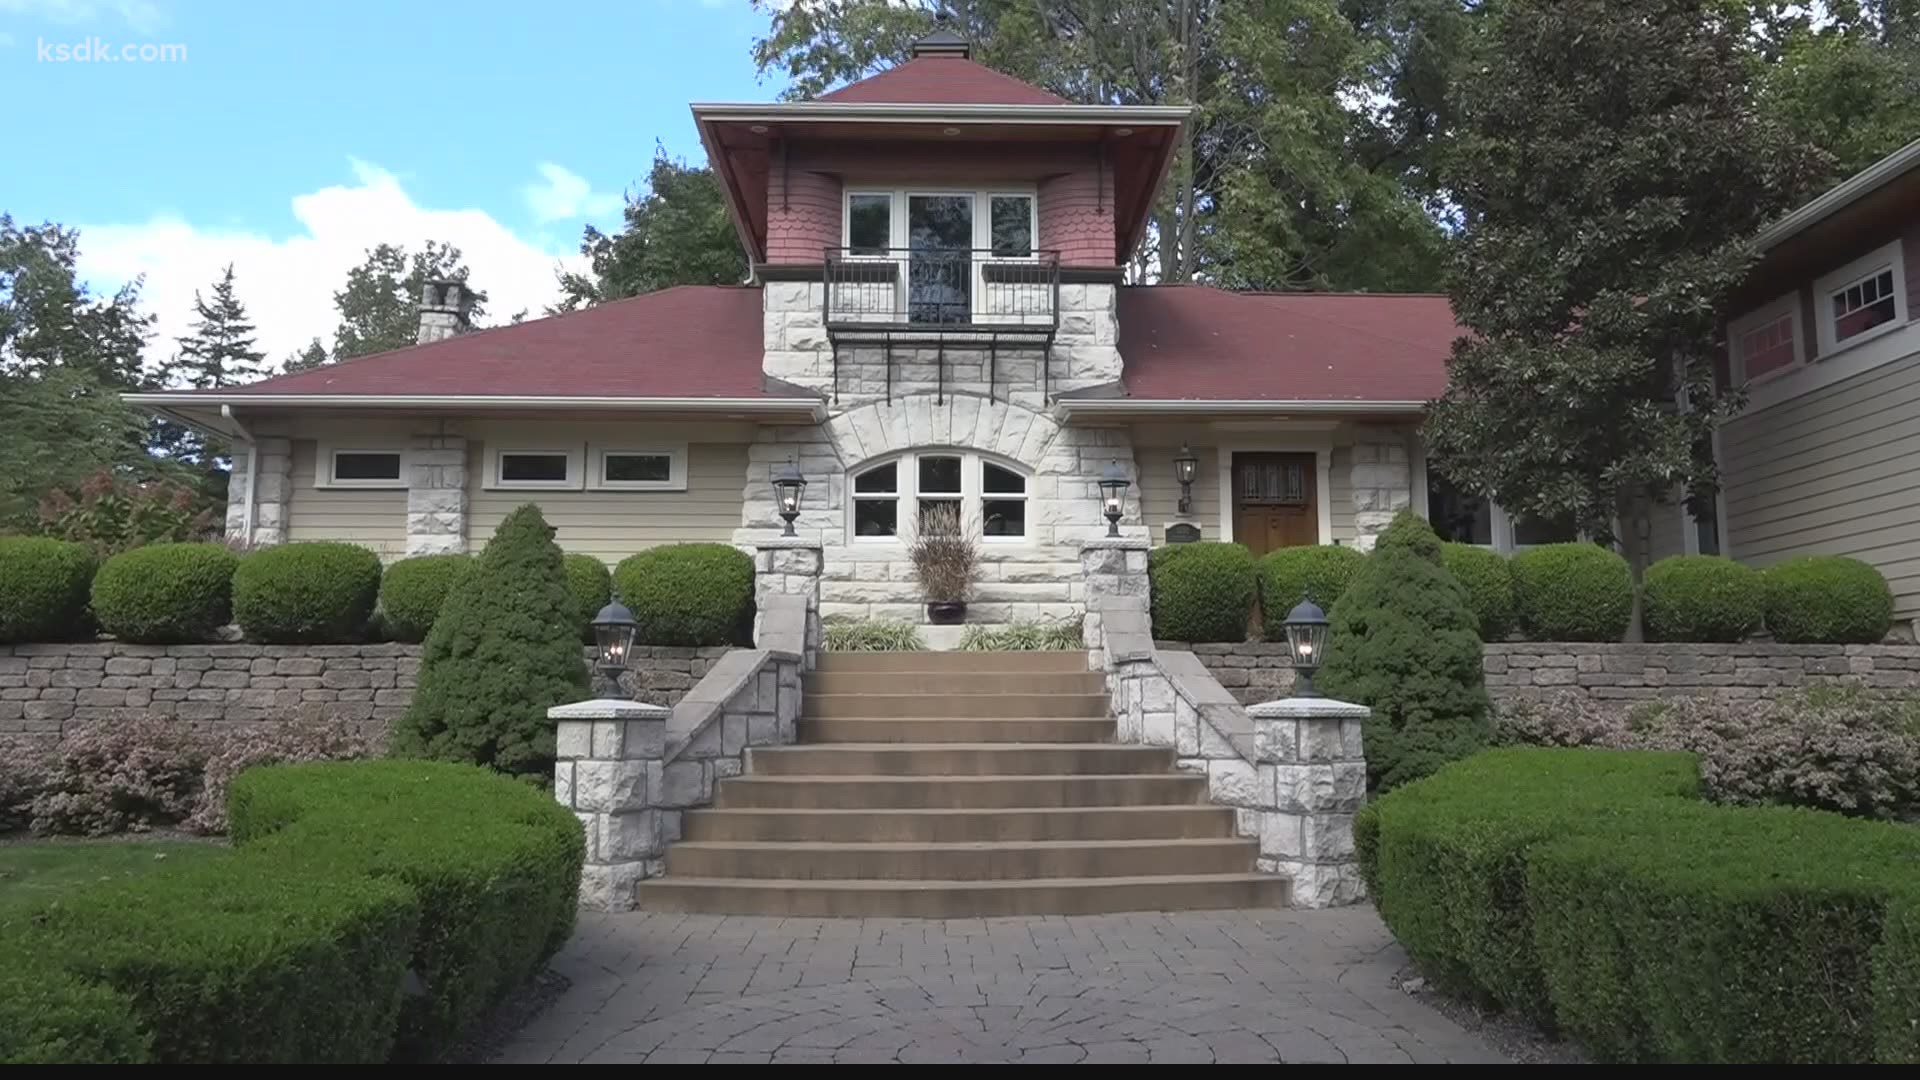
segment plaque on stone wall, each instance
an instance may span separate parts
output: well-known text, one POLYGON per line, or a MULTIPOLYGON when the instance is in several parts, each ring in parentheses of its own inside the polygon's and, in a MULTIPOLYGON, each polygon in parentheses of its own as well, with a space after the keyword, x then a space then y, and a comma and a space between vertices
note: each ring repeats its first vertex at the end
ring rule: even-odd
POLYGON ((1165 529, 1165 539, 1167 544, 1181 544, 1197 542, 1202 539, 1202 533, 1199 527, 1191 524, 1182 523, 1169 526, 1165 529))

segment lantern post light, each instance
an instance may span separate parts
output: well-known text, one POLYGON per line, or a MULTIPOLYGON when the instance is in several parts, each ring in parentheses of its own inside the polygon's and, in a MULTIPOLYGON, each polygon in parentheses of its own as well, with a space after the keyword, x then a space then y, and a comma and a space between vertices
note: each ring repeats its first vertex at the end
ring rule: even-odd
POLYGON ((1179 452, 1173 461, 1175 477, 1181 490, 1178 502, 1178 514, 1183 515, 1191 514, 1191 487, 1197 475, 1198 460, 1184 440, 1179 452))
POLYGON ((802 494, 808 482, 791 458, 773 477, 773 485, 779 514, 785 524, 783 537, 796 537, 794 523, 799 514, 802 494))
POLYGON ((1123 514, 1125 493, 1130 483, 1127 475, 1115 459, 1111 461, 1099 482, 1099 487, 1102 493, 1103 512, 1109 524, 1108 538, 1116 538, 1120 536, 1118 524, 1123 514))
POLYGON ((610 602, 598 612, 592 621, 596 647, 596 670, 613 684, 617 692, 620 688, 620 678, 629 668, 639 625, 632 612, 616 598, 610 598, 610 602))
POLYGON ((1292 696, 1298 698, 1310 698, 1323 696, 1312 685, 1313 676, 1323 663, 1329 628, 1329 622, 1322 609, 1304 596, 1302 601, 1289 612, 1283 623, 1291 664, 1298 675, 1292 696))

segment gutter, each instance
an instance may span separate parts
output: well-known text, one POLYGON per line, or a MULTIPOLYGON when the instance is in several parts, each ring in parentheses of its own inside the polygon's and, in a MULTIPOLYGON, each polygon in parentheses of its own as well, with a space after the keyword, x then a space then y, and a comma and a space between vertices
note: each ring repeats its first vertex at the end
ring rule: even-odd
POLYGON ((251 545, 253 537, 254 509, 256 498, 256 481, 259 465, 259 455, 255 438, 239 419, 230 405, 222 404, 221 409, 222 417, 232 426, 238 439, 248 447, 249 465, 244 485, 242 527, 241 535, 244 544, 251 545))
POLYGON ((692 412, 731 412, 776 415, 805 415, 817 421, 825 419, 826 402, 815 398, 710 398, 567 396, 284 394, 254 393, 222 397, 200 393, 143 393, 122 395, 128 403, 157 410, 172 407, 206 407, 218 404, 230 420, 232 405, 247 407, 405 409, 435 408, 477 410, 512 409, 528 410, 567 409, 669 409, 692 412))
POLYGON ((1755 236, 1755 243, 1763 251, 1770 249, 1815 225, 1920 165, 1920 139, 1916 139, 1802 206, 1790 212, 1762 230, 1755 236))
POLYGON ((1063 420, 1077 416, 1130 416, 1185 415, 1199 413, 1244 414, 1303 414, 1336 415, 1398 413, 1418 414, 1425 411, 1429 403, 1424 400, 1347 401, 1343 400, 1230 400, 1140 399, 1127 398, 1088 399, 1055 398, 1054 410, 1063 420))

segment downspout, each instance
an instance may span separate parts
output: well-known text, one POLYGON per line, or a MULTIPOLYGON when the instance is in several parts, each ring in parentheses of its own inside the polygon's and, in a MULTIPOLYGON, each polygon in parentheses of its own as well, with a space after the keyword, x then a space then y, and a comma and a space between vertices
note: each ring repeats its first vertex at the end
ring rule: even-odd
POLYGON ((245 480, 243 498, 242 535, 243 543, 250 546, 252 541, 257 470, 259 466, 259 456, 255 438, 240 421, 229 404, 222 404, 221 409, 222 416, 231 426, 241 442, 248 447, 249 465, 245 480))

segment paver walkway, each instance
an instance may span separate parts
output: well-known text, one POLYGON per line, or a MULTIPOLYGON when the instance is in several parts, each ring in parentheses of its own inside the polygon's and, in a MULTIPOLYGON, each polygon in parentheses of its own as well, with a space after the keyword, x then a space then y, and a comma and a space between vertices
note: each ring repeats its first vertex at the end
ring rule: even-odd
POLYGON ((965 920, 793 919, 647 914, 581 914, 579 931, 554 964, 572 982, 567 992, 507 1045, 499 1061, 578 1063, 631 1062, 1498 1062, 1504 1059, 1482 1040, 1389 983, 1405 958, 1370 908, 1310 912, 1283 910, 965 920))

